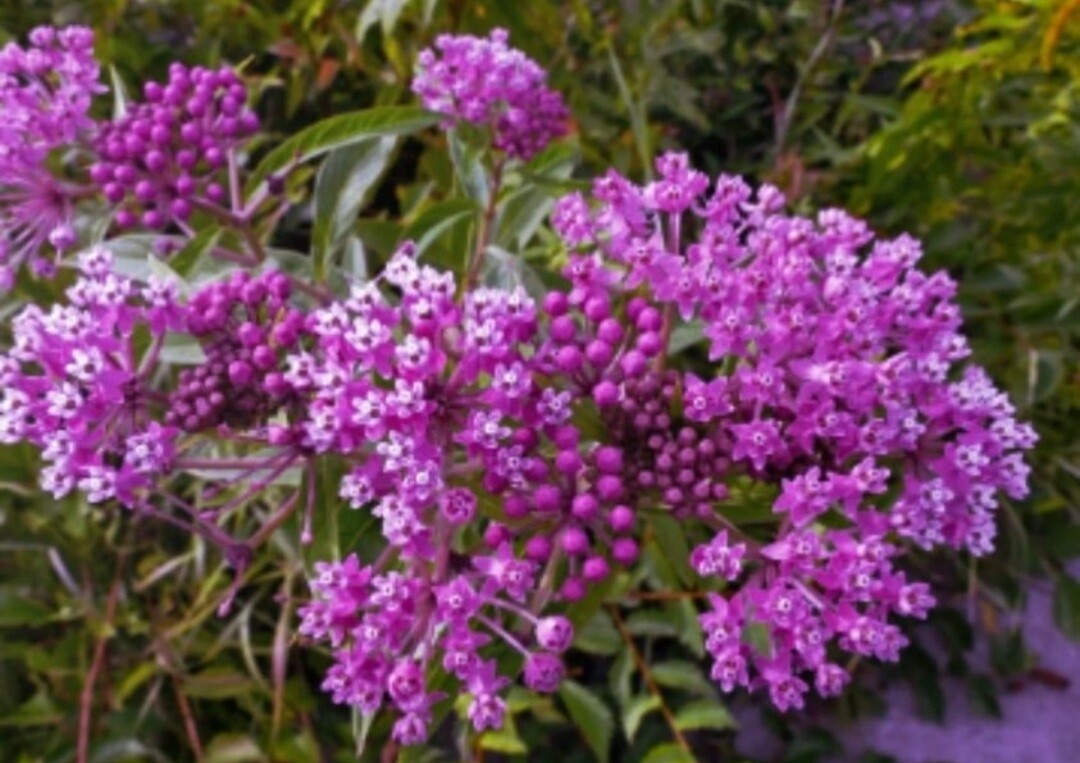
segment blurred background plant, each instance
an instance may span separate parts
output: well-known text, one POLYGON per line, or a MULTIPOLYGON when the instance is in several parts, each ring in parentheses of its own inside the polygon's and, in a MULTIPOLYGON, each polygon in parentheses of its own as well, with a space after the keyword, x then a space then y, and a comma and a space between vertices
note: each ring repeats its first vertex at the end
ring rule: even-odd
MULTIPOLYGON (((503 25, 516 45, 547 66, 576 116, 574 148, 542 154, 507 213, 536 219, 528 234, 500 241, 513 277, 542 277, 556 247, 538 226, 553 196, 575 185, 572 176, 611 167, 641 178, 660 149, 681 146, 708 172, 738 172, 779 184, 798 207, 847 206, 888 235, 907 230, 925 240, 927 267, 945 267, 957 278, 976 355, 1040 432, 1033 498, 1002 511, 999 551, 976 567, 964 557, 940 555, 920 560, 948 603, 915 638, 946 643, 946 665, 916 647, 896 669, 866 668, 846 696, 794 724, 769 716, 787 745, 784 760, 814 761, 835 753, 836 741, 816 723, 878 710, 880 684, 903 674, 926 715, 943 716, 942 674, 961 677, 979 708, 995 713, 997 687, 1028 674, 1033 665, 1015 617, 1034 576, 1055 580, 1054 613, 1062 630, 1080 639, 1080 587, 1065 566, 1080 550, 1077 516, 1080 493, 1080 380, 1078 376, 1080 227, 1072 210, 1080 188, 1080 3, 1070 0, 915 0, 908 2, 821 0, 535 0, 529 3, 457 0, 49 0, 8 0, 0 5, 0 37, 17 38, 39 22, 93 25, 115 89, 164 74, 170 61, 240 64, 259 94, 257 106, 271 137, 354 108, 414 101, 407 87, 416 53, 440 32, 481 32, 503 25), (977 629, 990 636, 993 660, 986 666, 967 659, 977 629)), ((305 558, 283 532, 247 572, 239 606, 225 619, 213 612, 229 581, 221 562, 197 539, 103 517, 83 504, 33 501, 30 453, 7 447, 0 456, 0 750, 5 761, 71 761, 78 725, 94 723, 94 760, 316 761, 353 759, 354 723, 317 691, 322 658, 292 650, 295 605, 306 595, 300 574, 305 558), (88 673, 96 677, 95 697, 81 697, 88 673)), ((684 539, 660 526, 647 546, 636 579, 655 592, 630 603, 594 596, 576 614, 585 621, 570 684, 554 699, 516 698, 510 724, 475 741, 477 758, 549 760, 738 760, 736 725, 707 678, 692 598, 670 599, 661 592, 686 573, 667 560, 685 558, 684 539)), ((469 155, 427 138, 402 140, 388 172, 370 181, 364 211, 334 238, 347 266, 351 246, 378 263, 405 237, 424 238, 432 259, 455 268, 472 219, 447 191, 469 173, 469 155)), ((275 245, 305 253, 312 247, 320 186, 339 181, 323 175, 305 212, 287 221, 275 245)), ((337 530, 342 549, 363 542, 365 526, 354 518, 337 530)), ((455 759, 434 749, 412 753, 419 760, 455 759)), ((764 499, 745 496, 748 517, 764 499)), ((300 177, 290 192, 307 193, 300 177)))

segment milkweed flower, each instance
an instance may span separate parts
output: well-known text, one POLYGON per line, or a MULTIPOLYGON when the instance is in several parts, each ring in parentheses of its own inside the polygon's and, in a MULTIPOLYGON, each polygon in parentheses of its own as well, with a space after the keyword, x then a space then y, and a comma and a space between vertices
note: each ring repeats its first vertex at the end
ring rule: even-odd
POLYGON ((9 289, 20 264, 27 261, 38 274, 50 274, 55 266, 46 253, 69 251, 77 242, 72 220, 74 207, 71 189, 51 171, 47 160, 55 150, 73 147, 89 134, 95 125, 88 115, 93 96, 104 89, 99 80, 99 66, 93 55, 93 33, 86 27, 73 26, 63 28, 39 27, 31 31, 27 48, 11 42, 0 49, 0 108, 5 116, 0 124, 0 287, 9 289))
POLYGON ((508 35, 504 29, 494 29, 486 39, 470 35, 439 35, 433 47, 420 52, 412 87, 426 108, 447 115, 449 125, 462 121, 490 128, 494 147, 512 157, 527 160, 544 148, 550 142, 566 133, 569 114, 561 95, 547 86, 545 70, 523 53, 507 45, 508 35))
POLYGON ((1015 409, 979 367, 965 363, 971 351, 961 332, 955 285, 944 273, 925 274, 916 267, 922 249, 910 236, 877 241, 865 223, 839 210, 824 210, 814 220, 787 214, 780 191, 766 184, 755 190, 739 177, 708 178, 691 167, 685 154, 671 153, 657 159, 658 180, 640 187, 613 172, 595 181, 591 198, 577 193, 558 202, 551 218, 570 251, 571 303, 603 303, 624 317, 618 329, 583 318, 551 326, 554 341, 586 329, 578 344, 602 362, 582 381, 604 415, 608 434, 624 451, 622 480, 639 499, 714 527, 715 539, 693 551, 690 562, 701 576, 729 581, 701 618, 715 678, 724 690, 764 686, 779 710, 801 707, 811 684, 825 697, 839 693, 849 674, 830 660, 833 649, 894 661, 906 642, 893 616, 924 617, 935 602, 927 586, 897 568, 909 547, 951 547, 982 556, 993 548, 994 514, 1001 492, 1016 500, 1026 495, 1028 470, 1021 456, 1036 440, 1032 427, 1015 420, 1015 409), (756 487, 772 498, 776 536, 767 543, 742 536, 725 516, 728 490, 756 487), (719 372, 700 365, 692 372, 665 368, 668 339, 678 322, 693 323, 719 372), (607 349, 594 346, 602 330, 621 340, 607 349))
POLYGON ((13 347, 0 357, 0 443, 28 442, 40 449, 45 465, 41 472, 41 486, 57 499, 79 489, 92 504, 115 499, 128 506, 134 505, 141 491, 171 469, 177 429, 160 423, 160 402, 149 381, 167 331, 177 328, 176 290, 168 283, 156 280, 142 286, 113 272, 110 252, 96 247, 78 257, 80 276, 67 291, 67 304, 56 304, 47 310, 31 304, 12 320, 13 347), (140 351, 138 334, 149 337, 149 347, 140 351))

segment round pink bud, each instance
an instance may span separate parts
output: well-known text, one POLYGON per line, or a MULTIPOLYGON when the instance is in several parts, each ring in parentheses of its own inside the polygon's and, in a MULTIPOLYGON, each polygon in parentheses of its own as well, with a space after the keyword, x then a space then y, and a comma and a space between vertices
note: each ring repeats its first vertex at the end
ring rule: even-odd
POLYGON ((601 473, 608 474, 617 474, 622 470, 623 464, 623 454, 620 448, 613 446, 601 446, 596 451, 594 455, 594 460, 597 468, 601 473))
POLYGON ((169 209, 172 216, 179 220, 186 220, 191 216, 193 209, 190 203, 184 199, 173 199, 169 205, 169 209))
POLYGON ((587 552, 589 548, 589 540, 587 535, 581 528, 574 526, 570 526, 565 529, 561 535, 560 540, 563 550, 567 553, 573 556, 581 555, 587 552))
POLYGON ((587 299, 584 306, 584 312, 586 316, 590 321, 599 322, 610 316, 610 304, 608 298, 603 295, 596 295, 587 299))
POLYGON ((563 678, 565 670, 562 661, 556 656, 549 653, 539 652, 530 655, 527 659, 524 668, 524 682, 528 688, 541 693, 550 693, 557 690, 563 678))
POLYGON ((525 549, 525 555, 530 559, 540 562, 546 561, 550 556, 552 549, 551 541, 545 536, 541 536, 537 535, 532 537, 526 542, 525 549))
POLYGON ((584 522, 590 520, 596 515, 599 508, 599 504, 595 497, 587 493, 576 495, 571 504, 571 511, 574 517, 584 522))
POLYGON ((253 347, 259 344, 263 338, 263 332, 259 326, 249 321, 242 324, 237 330, 237 336, 242 344, 247 347, 253 347))
POLYGON ((585 352, 585 357, 591 365, 597 368, 602 368, 607 366, 614 354, 614 350, 611 344, 599 339, 591 342, 587 345, 585 352))
POLYGON ((550 326, 550 333, 552 338, 557 342, 566 344, 573 341, 577 333, 577 326, 573 318, 568 315, 562 315, 552 320, 550 326))
POLYGON ((662 327, 663 319, 660 311, 650 305, 643 308, 636 318, 635 323, 638 329, 643 332, 653 331, 657 331, 662 327))
POLYGON ((631 538, 617 538, 612 545, 612 555, 613 559, 623 565, 628 566, 632 564, 637 560, 639 552, 638 544, 631 538))
POLYGON ((577 447, 580 440, 580 432, 576 427, 571 424, 567 424, 560 427, 551 438, 557 447, 563 450, 569 450, 577 447))
POLYGON ((599 325, 597 329, 597 338, 602 341, 610 345, 617 345, 622 339, 624 335, 624 330, 620 322, 613 318, 605 318, 599 325))
POLYGON ((607 408, 613 406, 618 403, 619 397, 619 389, 614 383, 608 380, 603 380, 594 387, 592 395, 596 404, 602 408, 607 408))
POLYGON ((537 643, 545 650, 559 654, 567 650, 571 644, 574 636, 573 626, 566 617, 559 615, 553 615, 541 619, 536 623, 535 634, 537 643))
POLYGON ((568 602, 578 601, 584 597, 586 593, 585 583, 581 578, 575 577, 567 577, 564 581, 561 587, 560 592, 562 599, 568 602))
POLYGON ((241 386, 248 384, 253 378, 253 370, 248 363, 241 361, 234 361, 228 365, 228 375, 230 380, 234 385, 241 386))
POLYGON ((556 355, 556 362, 560 369, 565 372, 570 373, 576 372, 581 368, 583 358, 580 350, 574 345, 568 345, 559 349, 556 355))
POLYGON ((555 465, 558 472, 569 477, 574 477, 579 473, 583 465, 581 458, 575 450, 561 450, 557 455, 555 459, 555 465))
POLYGON ((651 332, 642 333, 638 338, 636 342, 636 348, 644 355, 648 357, 654 357, 660 353, 663 343, 660 334, 656 332, 650 331, 651 332))
POLYGON ((629 377, 635 377, 639 376, 646 370, 647 364, 647 360, 643 354, 637 350, 631 350, 624 355, 619 363, 625 374, 629 377))
POLYGON ((267 345, 260 345, 255 347, 252 353, 252 360, 256 367, 263 371, 267 371, 277 365, 277 357, 273 350, 267 345))
POLYGON ((508 518, 515 519, 521 518, 525 516, 529 513, 529 508, 527 500, 523 496, 517 495, 511 495, 505 499, 503 504, 504 512, 508 518))
POLYGON ((534 494, 534 505, 537 511, 542 512, 551 512, 556 511, 562 506, 562 494, 560 489, 553 485, 541 485, 536 490, 534 494))
POLYGON ((610 513, 608 519, 609 524, 612 530, 618 533, 627 532, 633 528, 635 520, 634 512, 627 505, 620 505, 613 508, 610 513))
POLYGON ((554 318, 565 314, 568 308, 568 301, 566 295, 561 292, 550 292, 543 298, 543 308, 546 313, 554 318))
POLYGON ((507 527, 497 523, 491 523, 486 529, 484 533, 484 541, 487 546, 491 548, 497 548, 511 539, 511 535, 507 527))
POLYGON ((597 582, 606 578, 610 571, 607 561, 603 556, 593 556, 586 560, 582 568, 582 576, 587 580, 591 582, 597 582))
POLYGON ((615 475, 603 475, 596 481, 596 491, 602 500, 607 501, 612 501, 617 500, 622 497, 624 490, 623 484, 621 478, 615 475))
POLYGON ((276 396, 282 396, 290 389, 289 385, 282 374, 277 372, 273 372, 266 375, 263 384, 264 389, 270 394, 276 396))

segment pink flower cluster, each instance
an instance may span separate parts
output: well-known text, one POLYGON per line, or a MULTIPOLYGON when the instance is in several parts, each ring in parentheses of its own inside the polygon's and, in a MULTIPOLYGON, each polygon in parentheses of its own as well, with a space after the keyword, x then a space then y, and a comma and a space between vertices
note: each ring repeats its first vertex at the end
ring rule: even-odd
POLYGON ((568 647, 574 631, 565 617, 543 613, 551 599, 580 599, 587 587, 609 575, 609 558, 624 565, 637 559, 633 511, 622 503, 621 451, 588 444, 570 420, 575 399, 558 375, 553 346, 539 340, 541 313, 525 292, 477 288, 458 298, 453 276, 416 263, 407 245, 390 260, 379 281, 354 287, 348 299, 313 312, 306 327, 317 338, 313 349, 293 354, 283 378, 295 392, 308 395, 300 442, 317 453, 340 453, 355 465, 341 484, 341 495, 356 509, 369 510, 380 519, 389 550, 374 565, 361 568, 355 559, 326 567, 315 588, 316 600, 303 610, 302 633, 328 641, 339 651, 324 685, 336 699, 372 713, 388 698, 400 714, 394 736, 406 743, 424 738, 432 696, 423 679, 432 663, 441 664, 473 696, 468 715, 478 730, 500 726, 505 704, 499 693, 511 680, 499 674, 487 644, 497 640, 519 652, 525 685, 539 691, 554 691, 564 670, 558 654, 568 647), (473 553, 462 539, 479 523, 490 554, 473 553), (402 672, 411 677, 408 692, 396 686, 402 672), (484 513, 501 517, 499 522, 484 521, 484 513))
POLYGON ((436 40, 434 48, 421 51, 412 87, 425 107, 448 116, 451 125, 460 120, 491 128, 493 147, 512 157, 527 160, 553 140, 566 133, 569 116, 561 95, 546 86, 547 72, 520 51, 507 46, 507 31, 495 28, 486 39, 469 35, 441 35, 436 40))
POLYGON ((94 125, 88 114, 91 98, 103 89, 99 82, 99 66, 93 55, 93 33, 87 28, 74 26, 61 29, 41 27, 31 31, 28 48, 10 42, 0 50, 0 157, 0 292, 10 288, 18 265, 27 260, 38 273, 50 274, 55 266, 42 252, 47 247, 63 253, 77 242, 72 224, 73 206, 60 180, 52 176, 45 162, 52 150, 71 143, 94 125))
POLYGON ((54 304, 47 312, 31 304, 12 320, 13 347, 0 358, 0 443, 30 442, 40 449, 46 465, 41 472, 41 487, 58 499, 79 488, 93 504, 114 499, 131 507, 138 493, 171 468, 177 429, 160 423, 160 401, 149 384, 167 331, 178 329, 180 312, 173 286, 156 279, 142 286, 113 272, 111 254, 99 247, 79 256, 80 278, 67 290, 68 304, 54 304), (140 333, 149 337, 150 347, 140 352, 136 338, 140 333))
POLYGON ((688 369, 674 378, 636 357, 646 334, 616 352, 624 377, 595 385, 590 393, 602 409, 641 410, 641 374, 652 374, 681 394, 649 397, 654 416, 676 443, 685 437, 687 448, 664 444, 665 435, 641 425, 626 452, 644 499, 684 514, 688 490, 695 498, 695 514, 717 529, 716 539, 693 552, 698 573, 736 583, 712 597, 712 611, 702 616, 715 678, 723 688, 766 686, 778 708, 801 707, 808 686, 800 676, 810 671, 819 694, 836 694, 848 676, 834 661, 838 650, 893 661, 905 641, 890 615, 923 617, 933 602, 924 583, 910 582, 896 564, 906 539, 926 549, 943 544, 979 555, 991 550, 998 490, 1018 499, 1027 493, 1028 470, 1021 457, 1036 441, 1031 428, 1014 420, 1014 408, 980 368, 959 366, 971 351, 960 333, 954 285, 943 272, 928 276, 916 269, 920 246, 908 237, 876 242, 864 223, 834 209, 811 220, 784 213, 782 196, 770 185, 754 191, 739 178, 722 176, 714 182, 690 167, 684 154, 666 154, 657 161, 658 181, 639 187, 613 173, 595 182, 592 201, 577 193, 559 202, 552 221, 574 253, 567 273, 580 300, 625 298, 626 311, 652 309, 664 317, 647 321, 666 340, 678 320, 698 328, 721 372, 688 369), (778 487, 776 536, 766 540, 747 536, 725 519, 723 496, 729 486, 746 479, 778 487), (711 471, 702 472, 694 443, 709 443, 711 471))

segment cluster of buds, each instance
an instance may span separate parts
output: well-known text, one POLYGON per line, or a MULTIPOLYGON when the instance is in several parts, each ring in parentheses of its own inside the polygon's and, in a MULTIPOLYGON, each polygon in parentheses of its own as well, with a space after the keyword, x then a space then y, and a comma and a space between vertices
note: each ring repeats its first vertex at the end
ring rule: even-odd
POLYGON ((200 204, 216 205, 226 200, 227 186, 221 182, 222 171, 236 160, 235 151, 259 129, 258 117, 247 107, 247 89, 232 69, 211 70, 199 67, 190 68, 178 63, 171 65, 168 83, 148 82, 144 88, 144 102, 132 105, 122 117, 101 125, 95 143, 100 160, 90 168, 90 177, 111 204, 122 205, 115 216, 118 224, 127 228, 139 224, 154 231, 174 222, 185 222, 200 204))

